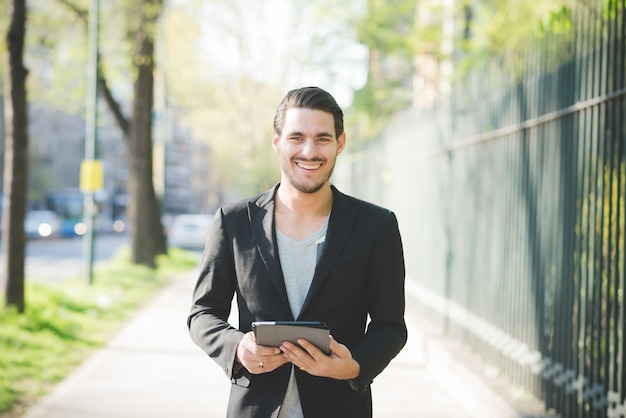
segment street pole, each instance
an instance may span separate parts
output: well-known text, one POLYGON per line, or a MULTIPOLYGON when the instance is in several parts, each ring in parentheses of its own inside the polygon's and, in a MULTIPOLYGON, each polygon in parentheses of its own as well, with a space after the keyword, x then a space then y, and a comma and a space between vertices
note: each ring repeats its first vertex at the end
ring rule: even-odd
POLYGON ((85 142, 85 160, 81 168, 81 188, 84 194, 84 207, 83 220, 87 230, 83 238, 83 251, 86 263, 87 280, 90 286, 93 282, 93 274, 95 214, 96 210, 95 199, 95 192, 99 189, 96 178, 101 181, 101 173, 95 175, 95 170, 102 167, 96 164, 97 108, 98 94, 97 90, 99 54, 99 0, 90 0, 88 34, 89 43, 88 48, 87 82, 85 142))

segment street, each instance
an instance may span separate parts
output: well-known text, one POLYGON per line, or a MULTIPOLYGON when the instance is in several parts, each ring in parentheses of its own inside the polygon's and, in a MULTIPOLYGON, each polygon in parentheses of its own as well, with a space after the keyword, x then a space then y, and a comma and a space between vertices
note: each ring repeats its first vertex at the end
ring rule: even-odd
MULTIPOLYGON (((36 280, 53 281, 83 275, 87 272, 87 260, 84 254, 84 241, 81 237, 72 238, 32 240, 28 240, 26 246, 26 252, 25 275, 27 280, 36 280)), ((101 262, 108 260, 119 248, 129 245, 129 235, 102 234, 95 237, 94 242, 94 266, 101 262)), ((0 255, 0 262, 3 262, 3 255, 0 255)))

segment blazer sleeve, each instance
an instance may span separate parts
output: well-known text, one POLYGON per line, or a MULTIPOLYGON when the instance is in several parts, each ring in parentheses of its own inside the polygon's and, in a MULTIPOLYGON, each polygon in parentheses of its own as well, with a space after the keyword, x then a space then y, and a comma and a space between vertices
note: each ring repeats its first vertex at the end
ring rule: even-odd
POLYGON ((402 244, 397 219, 393 212, 388 211, 376 240, 370 261, 369 271, 367 281, 368 308, 370 319, 365 335, 361 342, 354 347, 352 351, 353 358, 360 364, 361 372, 357 381, 359 390, 364 391, 377 375, 381 373, 389 363, 400 351, 404 346, 407 340, 407 327, 404 319, 405 307, 405 268, 402 244))
POLYGON ((232 252, 228 244, 228 238, 224 221, 224 214, 222 210, 216 213, 200 265, 200 272, 193 292, 191 308, 187 323, 192 341, 197 345, 220 366, 226 375, 233 381, 242 378, 241 374, 234 370, 237 345, 243 337, 243 333, 230 325, 227 321, 230 314, 233 297, 235 292, 236 278, 232 252))

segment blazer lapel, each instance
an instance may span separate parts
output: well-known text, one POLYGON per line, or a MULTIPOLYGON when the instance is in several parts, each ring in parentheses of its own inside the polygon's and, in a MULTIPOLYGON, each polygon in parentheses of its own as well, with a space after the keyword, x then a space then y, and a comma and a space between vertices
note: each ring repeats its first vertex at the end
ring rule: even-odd
POLYGON ((351 233, 357 218, 356 214, 358 207, 354 205, 340 192, 333 185, 333 204, 326 237, 324 250, 316 267, 313 279, 309 290, 301 311, 303 313, 308 304, 319 287, 326 277, 337 258, 343 249, 348 243, 351 233))
POLYGON ((277 289, 284 303, 289 307, 289 303, 280 262, 274 229, 274 195, 276 187, 262 194, 256 201, 249 202, 249 217, 257 249, 268 271, 270 277, 277 289))

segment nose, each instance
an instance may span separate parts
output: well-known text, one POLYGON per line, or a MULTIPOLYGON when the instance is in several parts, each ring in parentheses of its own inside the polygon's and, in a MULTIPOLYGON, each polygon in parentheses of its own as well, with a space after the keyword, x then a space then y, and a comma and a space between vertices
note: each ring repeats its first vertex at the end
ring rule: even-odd
POLYGON ((306 140, 305 140, 302 147, 301 152, 302 155, 307 158, 311 158, 316 155, 317 151, 315 141, 315 140, 310 138, 306 140))

